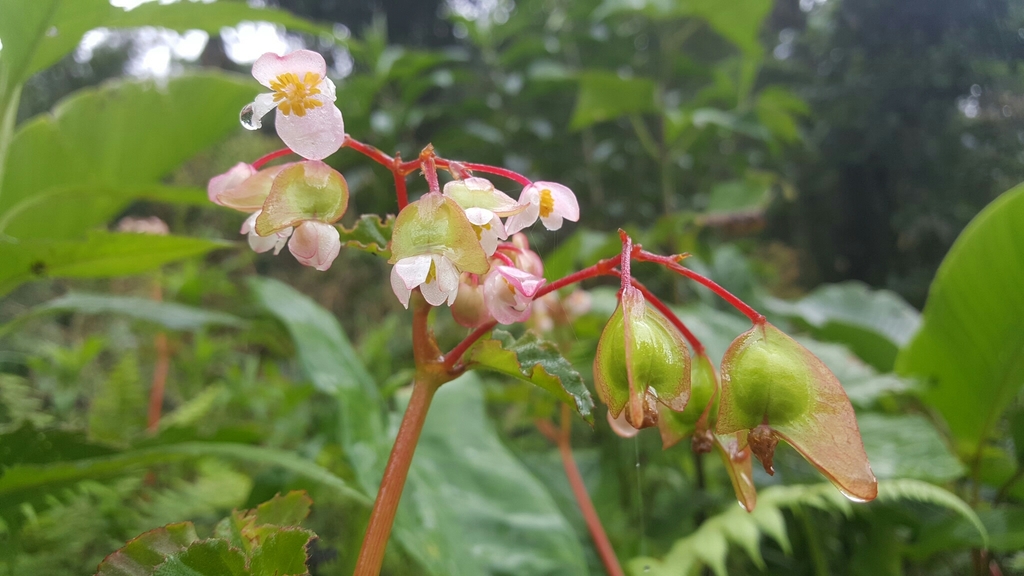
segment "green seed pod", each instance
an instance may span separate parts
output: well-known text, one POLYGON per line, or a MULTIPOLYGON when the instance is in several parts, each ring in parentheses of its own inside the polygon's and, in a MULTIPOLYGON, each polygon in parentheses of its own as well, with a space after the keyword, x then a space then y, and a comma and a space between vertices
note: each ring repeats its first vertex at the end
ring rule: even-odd
POLYGON ((629 287, 623 291, 619 305, 602 332, 594 362, 595 385, 599 396, 606 404, 613 417, 617 417, 624 409, 628 409, 626 416, 628 422, 636 428, 654 425, 658 419, 656 402, 676 411, 683 411, 690 396, 690 361, 688 349, 680 334, 660 312, 647 306, 642 294, 635 288, 629 287))
POLYGON ((717 414, 717 406, 718 378, 713 364, 706 354, 699 352, 692 362, 690 397, 683 412, 676 412, 663 405, 660 410, 658 425, 665 450, 683 439, 696 433, 713 430, 717 414))
POLYGON ((321 161, 306 161, 294 164, 280 171, 274 179, 268 196, 256 221, 256 233, 262 236, 268 236, 278 231, 308 220, 332 223, 340 219, 346 211, 349 198, 347 183, 341 174, 321 161))
POLYGON ((392 256, 388 263, 394 264, 404 258, 426 254, 441 254, 455 264, 459 271, 485 275, 489 268, 488 260, 474 229, 461 207, 453 200, 438 193, 428 193, 415 202, 410 203, 398 215, 393 229, 391 245, 392 256))
POLYGON ((721 434, 730 433, 743 429, 751 429, 765 422, 774 425, 782 425, 804 416, 810 407, 816 373, 807 361, 809 351, 769 323, 752 329, 736 338, 724 356, 722 364, 722 384, 723 394, 717 432, 721 434))

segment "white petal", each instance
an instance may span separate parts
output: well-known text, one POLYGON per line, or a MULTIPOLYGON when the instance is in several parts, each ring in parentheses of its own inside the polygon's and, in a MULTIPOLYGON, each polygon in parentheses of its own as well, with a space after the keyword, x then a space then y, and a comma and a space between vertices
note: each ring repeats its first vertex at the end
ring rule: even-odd
POLYGON ((444 292, 449 293, 453 291, 457 291, 460 276, 459 272, 452 262, 443 256, 435 255, 433 258, 435 265, 436 276, 439 289, 444 292))
POLYGON ((320 84, 319 88, 324 96, 332 102, 336 101, 336 87, 332 80, 325 77, 320 84))
POLYGON ((430 254, 424 254, 401 259, 395 264, 394 271, 403 281, 406 289, 410 291, 423 283, 426 279, 429 272, 432 259, 430 254))
POLYGON ((554 211, 546 217, 541 217, 540 219, 545 228, 550 231, 555 231, 561 229, 563 222, 563 216, 554 211))
POLYGON ((467 218, 473 225, 482 226, 489 223, 496 218, 495 214, 490 210, 483 208, 472 207, 464 210, 467 218))
POLYGON ((292 227, 289 227, 278 232, 274 235, 277 237, 277 242, 274 247, 274 255, 278 255, 283 248, 287 243, 294 230, 292 227))
POLYGON ((258 129, 262 127, 262 118, 277 106, 272 93, 262 93, 257 95, 252 105, 252 117, 249 121, 254 129, 258 129))
POLYGON ((539 205, 535 204, 531 204, 522 212, 512 216, 507 219, 505 225, 505 230, 507 234, 514 234, 534 224, 539 216, 539 205))
POLYGON ((533 184, 539 186, 542 191, 546 189, 550 192, 554 201, 553 213, 559 214, 563 218, 572 221, 578 221, 580 215, 578 202, 573 192, 567 187, 558 183, 548 182, 537 182, 533 184))
POLYGON ((411 290, 405 286, 405 283, 399 274, 397 264, 392 270, 390 278, 392 289, 396 296, 406 309, 408 308, 409 301, 411 294, 411 290))
POLYGON ((303 116, 292 114, 284 115, 279 108, 276 118, 276 129, 281 140, 295 153, 305 158, 313 160, 321 160, 337 151, 344 141, 345 133, 344 123, 340 110, 330 101, 323 100, 324 105, 306 110, 303 116))
POLYGON ((301 80, 308 71, 318 74, 322 78, 326 76, 326 64, 323 56, 316 52, 308 50, 298 50, 282 57, 272 53, 265 53, 253 63, 252 74, 255 79, 266 87, 270 87, 270 82, 285 73, 295 73, 301 80))
POLYGON ((449 294, 439 288, 437 280, 427 283, 420 284, 420 291, 426 301, 433 306, 439 306, 445 303, 449 300, 449 294))

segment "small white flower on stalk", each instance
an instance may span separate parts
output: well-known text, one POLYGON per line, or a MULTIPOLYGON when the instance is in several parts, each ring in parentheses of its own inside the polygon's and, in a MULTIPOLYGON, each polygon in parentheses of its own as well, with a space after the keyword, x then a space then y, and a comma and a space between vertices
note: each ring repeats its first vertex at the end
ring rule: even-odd
POLYGON ((458 294, 460 273, 452 262, 442 254, 423 254, 402 259, 395 264, 391 274, 391 284, 394 292, 402 304, 407 308, 412 289, 418 287, 425 300, 433 306, 439 306, 446 303, 450 306, 454 303, 458 294))
POLYGON ((495 252, 497 248, 499 240, 503 240, 508 237, 504 227, 499 218, 494 212, 483 208, 467 208, 465 211, 467 218, 473 226, 482 247, 488 257, 492 256, 495 252))
POLYGON ((418 287, 427 302, 434 306, 454 303, 459 291, 460 273, 484 274, 489 270, 489 264, 473 225, 462 208, 453 199, 438 193, 429 193, 402 209, 396 220, 392 235, 390 264, 395 264, 391 274, 391 285, 396 296, 407 308, 412 291, 418 287))
POLYGON ((334 225, 314 220, 306 220, 297 226, 288 244, 288 248, 295 258, 303 265, 312 267, 320 271, 324 271, 328 269, 340 252, 341 245, 339 231, 334 225))
POLYGON ((545 283, 544 279, 514 267, 500 265, 494 267, 487 277, 484 283, 484 299, 488 310, 497 322, 504 324, 511 324, 524 321, 529 318, 533 299, 537 292, 545 283))
POLYGON ((332 81, 326 77, 326 62, 320 54, 309 50, 299 50, 282 57, 272 53, 266 53, 255 62, 252 69, 253 77, 273 92, 259 94, 252 103, 243 108, 240 117, 244 127, 254 130, 260 128, 262 117, 276 108, 276 129, 279 136, 291 150, 307 159, 320 160, 336 152, 342 145, 345 134, 343 118, 340 111, 334 104, 336 97, 336 88, 332 81))
POLYGON ((537 181, 523 189, 518 202, 523 208, 522 212, 510 217, 506 222, 506 233, 513 234, 532 225, 539 218, 547 230, 557 230, 561 228, 564 220, 579 221, 579 207, 575 196, 569 188, 557 183, 537 181))
POLYGON ((293 227, 288 227, 265 237, 261 236, 256 233, 256 221, 263 210, 257 210, 246 219, 241 226, 240 233, 247 236, 248 243, 254 252, 263 253, 273 250, 274 255, 279 254, 293 232, 293 227))

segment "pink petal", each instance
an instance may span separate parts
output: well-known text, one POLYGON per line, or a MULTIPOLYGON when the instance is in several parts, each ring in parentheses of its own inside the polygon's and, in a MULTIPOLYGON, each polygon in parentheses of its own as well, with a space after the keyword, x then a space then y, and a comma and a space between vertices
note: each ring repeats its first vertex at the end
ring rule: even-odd
POLYGON ((406 309, 408 308, 409 301, 411 294, 411 290, 405 286, 405 282, 399 273, 397 266, 392 268, 390 279, 393 292, 406 309))
POLYGON ((423 283, 428 276, 432 260, 430 254, 425 254, 401 259, 394 265, 393 274, 397 274, 402 280, 406 289, 410 291, 423 283))
POLYGON ((270 192, 275 178, 280 172, 295 163, 288 163, 263 169, 236 185, 218 194, 215 203, 245 212, 260 211, 270 192))
POLYGON ((539 216, 539 204, 530 204, 520 213, 512 216, 507 219, 505 225, 506 233, 510 235, 518 232, 534 224, 539 216))
POLYGON ((221 203, 218 199, 219 195, 237 186, 256 173, 256 169, 249 164, 240 162, 224 173, 210 178, 207 189, 209 201, 219 204, 221 203))
POLYGON ((327 270, 339 254, 341 245, 339 232, 335 226, 317 221, 305 221, 297 227, 288 244, 289 249, 298 261, 304 265, 313 267, 318 270, 323 271, 327 270))
POLYGON ((308 72, 316 73, 323 79, 326 75, 326 64, 323 56, 316 52, 308 50, 298 50, 282 57, 270 52, 264 54, 253 63, 252 74, 257 81, 269 88, 272 80, 285 73, 294 73, 301 79, 308 72))
POLYGON ((282 141, 297 154, 310 160, 320 160, 329 156, 338 150, 344 141, 345 131, 342 115, 339 109, 329 101, 321 100, 325 103, 321 106, 306 110, 303 116, 292 114, 285 115, 279 108, 276 117, 276 130, 282 141))

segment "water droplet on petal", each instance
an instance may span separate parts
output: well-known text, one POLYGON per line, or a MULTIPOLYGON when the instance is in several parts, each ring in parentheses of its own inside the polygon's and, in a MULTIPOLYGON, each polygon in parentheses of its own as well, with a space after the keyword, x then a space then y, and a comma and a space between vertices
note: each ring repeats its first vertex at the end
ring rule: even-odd
POLYGON ((240 121, 243 127, 248 130, 257 130, 261 127, 261 123, 259 119, 255 117, 253 104, 248 104, 243 107, 240 113, 240 121))
POLYGON ((869 500, 853 495, 841 487, 836 486, 838 489, 846 498, 855 503, 864 503, 869 501, 869 500))

